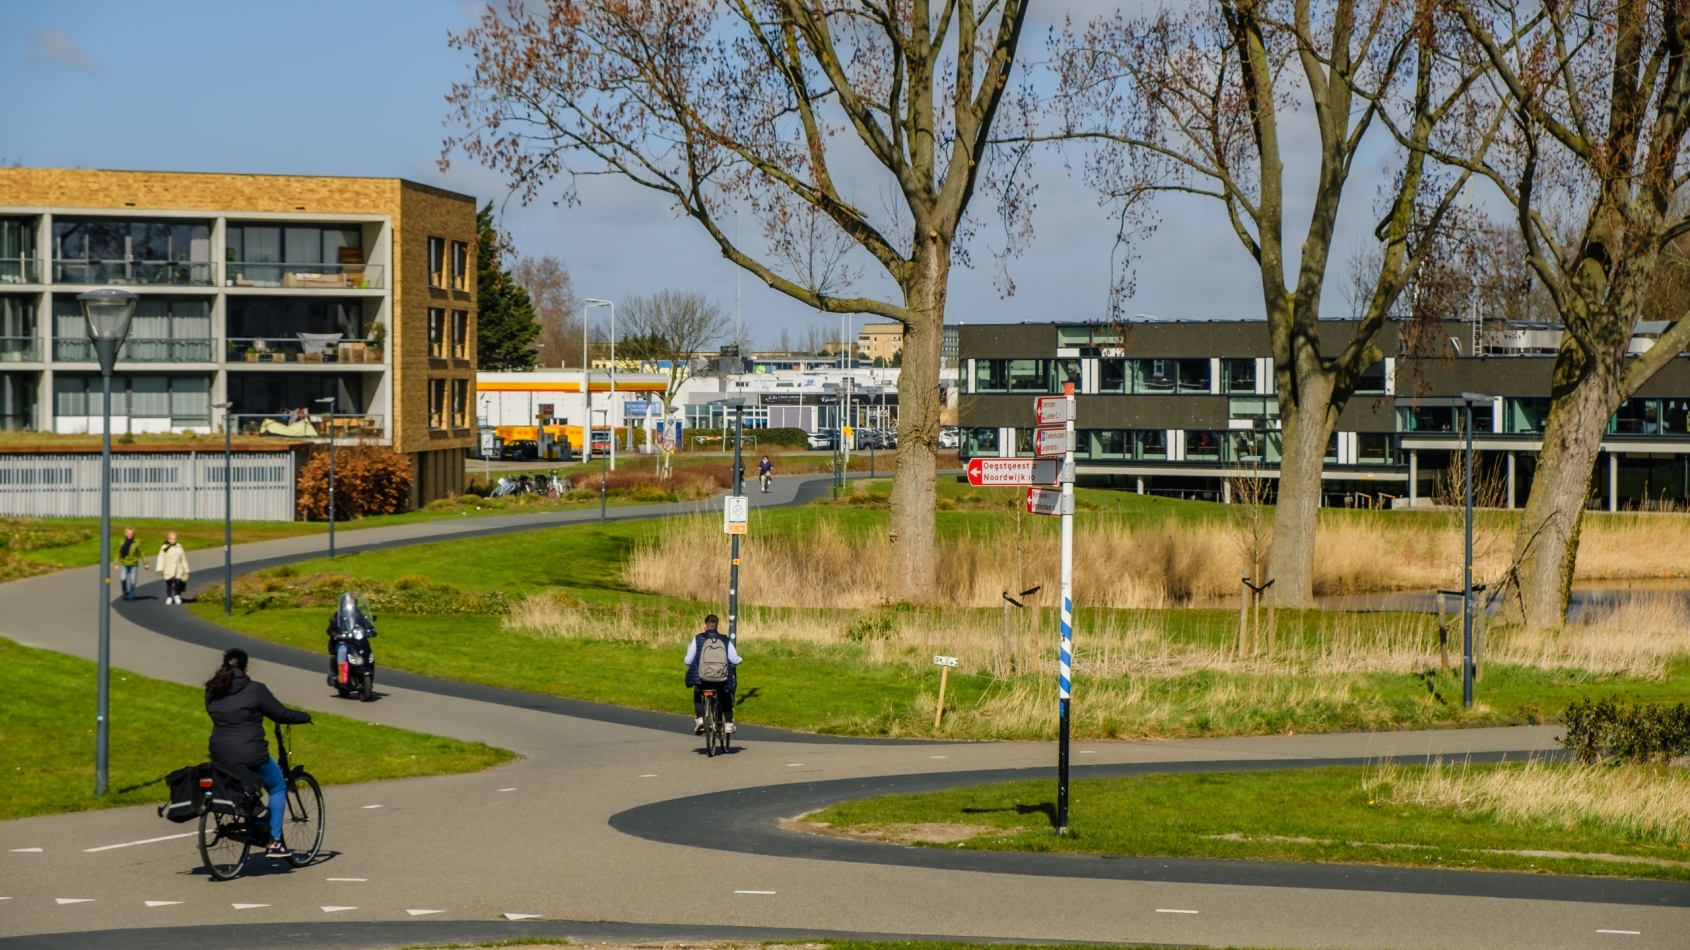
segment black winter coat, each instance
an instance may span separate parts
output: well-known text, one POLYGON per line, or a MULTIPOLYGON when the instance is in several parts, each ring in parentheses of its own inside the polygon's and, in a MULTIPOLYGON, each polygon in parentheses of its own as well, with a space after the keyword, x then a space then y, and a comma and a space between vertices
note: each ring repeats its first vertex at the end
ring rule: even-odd
POLYGON ((309 712, 288 709, 275 698, 264 684, 251 681, 243 671, 235 670, 229 694, 219 699, 206 699, 206 709, 213 723, 209 746, 210 757, 215 762, 255 767, 268 760, 269 752, 264 729, 264 719, 268 718, 280 724, 307 724, 312 721, 309 712))

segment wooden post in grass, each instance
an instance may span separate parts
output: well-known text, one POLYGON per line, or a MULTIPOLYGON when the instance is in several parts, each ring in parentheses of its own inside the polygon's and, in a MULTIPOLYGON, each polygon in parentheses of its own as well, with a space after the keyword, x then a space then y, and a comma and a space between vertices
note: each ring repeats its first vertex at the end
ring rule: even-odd
POLYGON ((936 655, 933 659, 934 664, 941 668, 941 680, 936 711, 934 730, 939 730, 941 726, 949 668, 957 666, 958 658, 936 655))
POLYGON ((1248 640, 1247 631, 1247 625, 1248 619, 1253 613, 1251 601, 1251 590, 1248 577, 1241 577, 1239 618, 1238 639, 1238 653, 1241 659, 1246 654, 1248 640))
POLYGON ((1444 592, 1440 590, 1436 592, 1437 610, 1437 631, 1439 644, 1441 671, 1447 675, 1450 671, 1450 665, 1448 649, 1448 628, 1444 605, 1444 592))
MULTIPOLYGON (((1267 653, 1270 659, 1275 654, 1277 628, 1276 624, 1275 603, 1276 598, 1265 598, 1267 602, 1266 632, 1267 636, 1267 653)), ((1275 580, 1269 579, 1260 588, 1259 593, 1265 594, 1266 590, 1272 586, 1275 580)))

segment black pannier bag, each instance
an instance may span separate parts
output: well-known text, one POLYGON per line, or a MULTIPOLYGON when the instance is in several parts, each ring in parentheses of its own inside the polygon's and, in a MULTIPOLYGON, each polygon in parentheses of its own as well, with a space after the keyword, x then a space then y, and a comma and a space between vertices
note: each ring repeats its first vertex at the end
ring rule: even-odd
POLYGON ((207 763, 175 770, 166 777, 165 782, 169 791, 169 801, 158 808, 160 816, 178 823, 192 821, 198 818, 204 810, 206 793, 210 790, 211 766, 207 763))
POLYGON ((255 772, 242 766, 217 763, 209 766, 211 785, 211 795, 208 807, 212 812, 251 818, 256 794, 263 788, 262 780, 255 772))

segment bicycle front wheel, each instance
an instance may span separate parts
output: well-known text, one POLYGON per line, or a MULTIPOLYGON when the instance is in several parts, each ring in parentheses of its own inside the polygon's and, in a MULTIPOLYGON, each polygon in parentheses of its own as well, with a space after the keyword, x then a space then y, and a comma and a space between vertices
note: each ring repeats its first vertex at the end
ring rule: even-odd
POLYGON ((207 810, 200 817, 198 844, 206 869, 212 878, 220 881, 231 880, 240 875, 252 846, 247 838, 245 823, 235 816, 222 814, 207 810))
POLYGON ((704 731, 707 757, 714 757, 720 734, 718 730, 716 711, 716 702, 714 696, 706 696, 704 703, 704 731))
POLYGON ((320 852, 326 825, 322 796, 317 781, 307 773, 301 773, 295 781, 289 783, 283 830, 283 840, 290 850, 289 863, 295 867, 304 867, 310 864, 320 852))

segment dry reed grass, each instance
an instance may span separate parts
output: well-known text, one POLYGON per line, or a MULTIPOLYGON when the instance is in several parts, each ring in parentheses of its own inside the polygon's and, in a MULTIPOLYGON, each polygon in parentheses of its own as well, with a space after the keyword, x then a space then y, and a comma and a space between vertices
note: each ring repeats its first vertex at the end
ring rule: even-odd
MULTIPOLYGON (((1162 608, 1216 603, 1237 593, 1241 562, 1233 527, 1221 521, 1134 526, 1120 519, 1095 516, 1077 525, 1076 544, 1085 565, 1107 566, 1107 570, 1077 570, 1075 584, 1076 603, 1111 608, 1162 608)), ((883 603, 886 539, 881 535, 851 534, 827 521, 818 521, 799 536, 750 535, 742 544, 742 587, 757 604, 865 608, 883 603)), ((1459 584, 1462 542, 1458 526, 1425 519, 1383 520, 1336 517, 1322 520, 1316 554, 1314 590, 1322 595, 1451 587, 1459 584)), ((941 540, 939 558, 942 568, 934 601, 947 606, 998 606, 1001 594, 1042 583, 1054 588, 1060 556, 1055 532, 1042 528, 1022 531, 1007 528, 941 540)), ((1592 516, 1581 533, 1577 580, 1655 578, 1681 575, 1690 560, 1690 519, 1647 516, 1592 516)), ((694 599, 710 599, 727 586, 725 542, 713 518, 672 521, 661 536, 636 547, 624 575, 631 585, 694 599)), ((1498 578, 1506 568, 1511 530, 1499 519, 1484 519, 1476 534, 1476 573, 1480 581, 1498 578)))
POLYGON ((1630 839, 1674 843, 1690 839, 1690 774, 1680 769, 1639 766, 1617 767, 1549 764, 1534 760, 1519 766, 1472 770, 1464 764, 1437 763, 1422 769, 1407 770, 1391 762, 1378 767, 1364 780, 1364 790, 1392 804, 1409 804, 1453 810, 1466 815, 1488 815, 1501 822, 1565 829, 1592 825, 1630 839))

